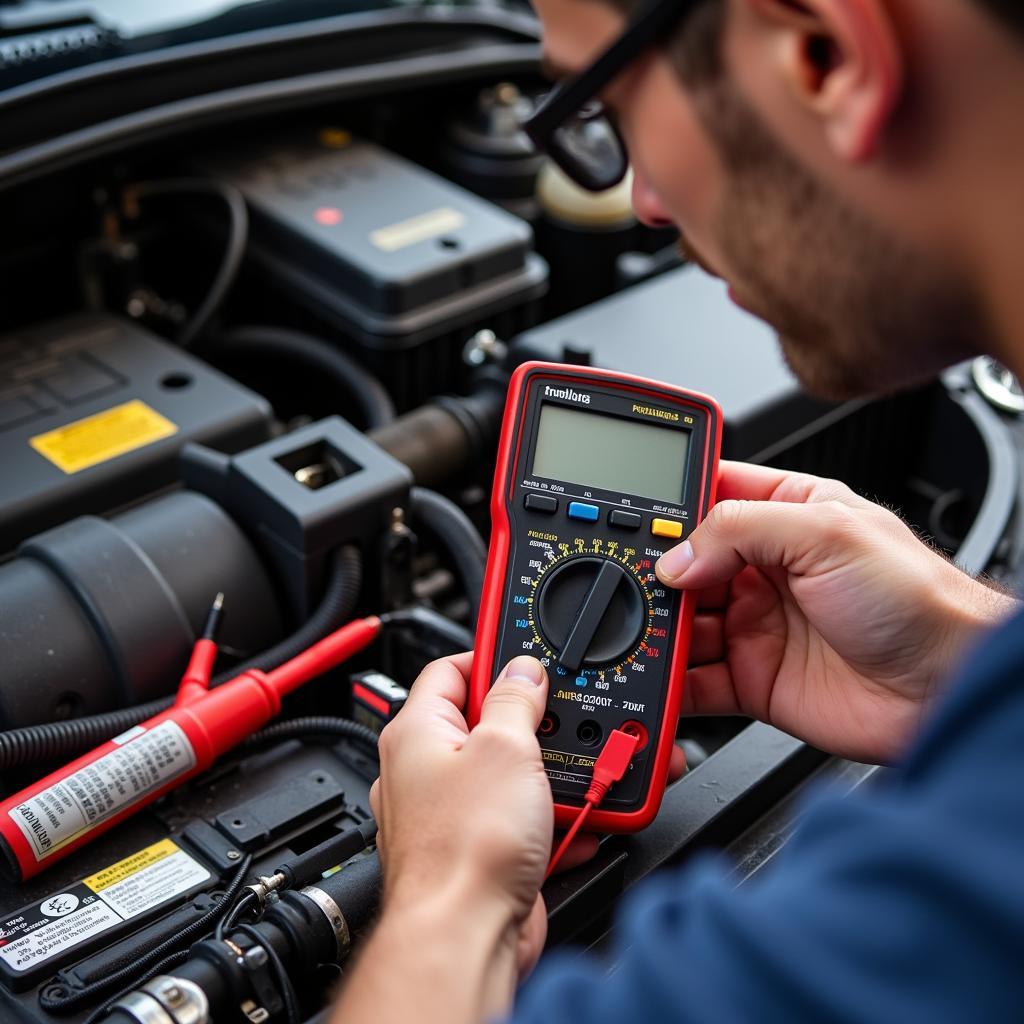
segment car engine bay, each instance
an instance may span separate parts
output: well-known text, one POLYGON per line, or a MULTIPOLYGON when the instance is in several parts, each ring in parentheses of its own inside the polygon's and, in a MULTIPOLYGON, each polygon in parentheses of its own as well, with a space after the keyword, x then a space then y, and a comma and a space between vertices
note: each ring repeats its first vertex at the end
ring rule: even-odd
MULTIPOLYGON (((543 93, 536 23, 525 7, 497 4, 373 9, 115 53, 35 79, 10 57, 0 103, 5 129, 0 175, 3 220, 0 373, 0 759, 5 799, 102 743, 119 743, 169 705, 217 606, 213 690, 250 670, 272 675, 349 621, 379 616, 379 631, 359 652, 285 696, 280 712, 204 769, 30 878, 5 848, 0 886, 0 1017, 22 1022, 309 1021, 321 1013, 376 910, 380 879, 367 794, 377 772, 375 741, 427 661, 472 648, 489 535, 488 502, 509 373, 531 358, 653 377, 718 397, 725 416, 723 457, 835 477, 893 509, 968 571, 1012 580, 1021 561, 1017 464, 1024 436, 1013 414, 986 401, 967 365, 914 392, 832 406, 801 393, 769 329, 731 304, 723 285, 684 260, 672 231, 645 227, 632 216, 628 184, 596 197, 580 192, 530 147, 518 124, 543 93)), ((682 721, 678 736, 690 766, 645 832, 605 839, 595 860, 548 882, 549 944, 604 948, 615 903, 650 872, 710 847, 726 851, 741 883, 786 842, 801 792, 824 779, 852 789, 878 770, 828 757, 760 723, 712 718, 682 721)), ((150 783, 113 775, 66 799, 86 828, 150 783)), ((155 780, 175 753, 154 747, 155 780)))

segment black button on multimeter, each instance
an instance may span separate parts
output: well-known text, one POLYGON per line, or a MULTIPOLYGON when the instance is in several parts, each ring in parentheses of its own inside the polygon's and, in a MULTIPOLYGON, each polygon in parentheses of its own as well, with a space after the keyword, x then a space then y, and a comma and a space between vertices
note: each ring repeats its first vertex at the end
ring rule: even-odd
POLYGON ((639 530, 642 525, 642 516, 637 513, 631 512, 621 509, 613 509, 608 515, 608 525, 625 530, 639 530))
POLYGON ((557 512, 559 507, 559 503, 557 498, 551 496, 534 493, 526 494, 524 501, 524 507, 528 510, 535 511, 550 515, 557 512))

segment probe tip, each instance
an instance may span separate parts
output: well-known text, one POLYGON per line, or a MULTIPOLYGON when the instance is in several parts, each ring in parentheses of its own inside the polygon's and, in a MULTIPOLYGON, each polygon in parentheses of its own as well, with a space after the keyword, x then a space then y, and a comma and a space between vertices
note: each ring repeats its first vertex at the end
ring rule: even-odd
POLYGON ((210 608, 203 632, 203 638, 209 640, 216 640, 220 625, 225 598, 223 592, 218 592, 210 608))

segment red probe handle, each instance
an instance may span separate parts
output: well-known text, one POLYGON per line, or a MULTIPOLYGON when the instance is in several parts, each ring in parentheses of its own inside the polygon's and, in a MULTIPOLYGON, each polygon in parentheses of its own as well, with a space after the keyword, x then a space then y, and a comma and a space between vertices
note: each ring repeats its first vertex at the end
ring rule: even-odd
POLYGON ((217 643, 211 639, 202 638, 195 642, 189 663, 180 683, 175 702, 175 706, 183 706, 203 697, 208 693, 211 675, 218 653, 217 643))
POLYGON ((18 881, 32 877, 202 771, 216 759, 263 726, 280 711, 282 697, 339 664, 368 645, 380 632, 381 619, 373 616, 350 623, 269 674, 251 670, 212 690, 200 693, 189 687, 188 698, 38 781, 0 804, 0 862, 18 881))
POLYGON ((351 623, 329 635, 289 661, 268 673, 267 678, 279 696, 283 697, 308 681, 342 663, 368 645, 379 633, 382 621, 374 615, 351 623))

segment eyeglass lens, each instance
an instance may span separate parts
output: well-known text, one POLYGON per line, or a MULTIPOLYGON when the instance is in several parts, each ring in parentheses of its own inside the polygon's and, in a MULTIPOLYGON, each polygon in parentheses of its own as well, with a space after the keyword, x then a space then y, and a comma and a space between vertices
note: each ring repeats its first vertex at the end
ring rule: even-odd
POLYGON ((553 139, 570 171, 580 184, 590 188, 609 188, 623 179, 627 165, 627 158, 621 139, 599 105, 589 106, 554 130, 553 139))

